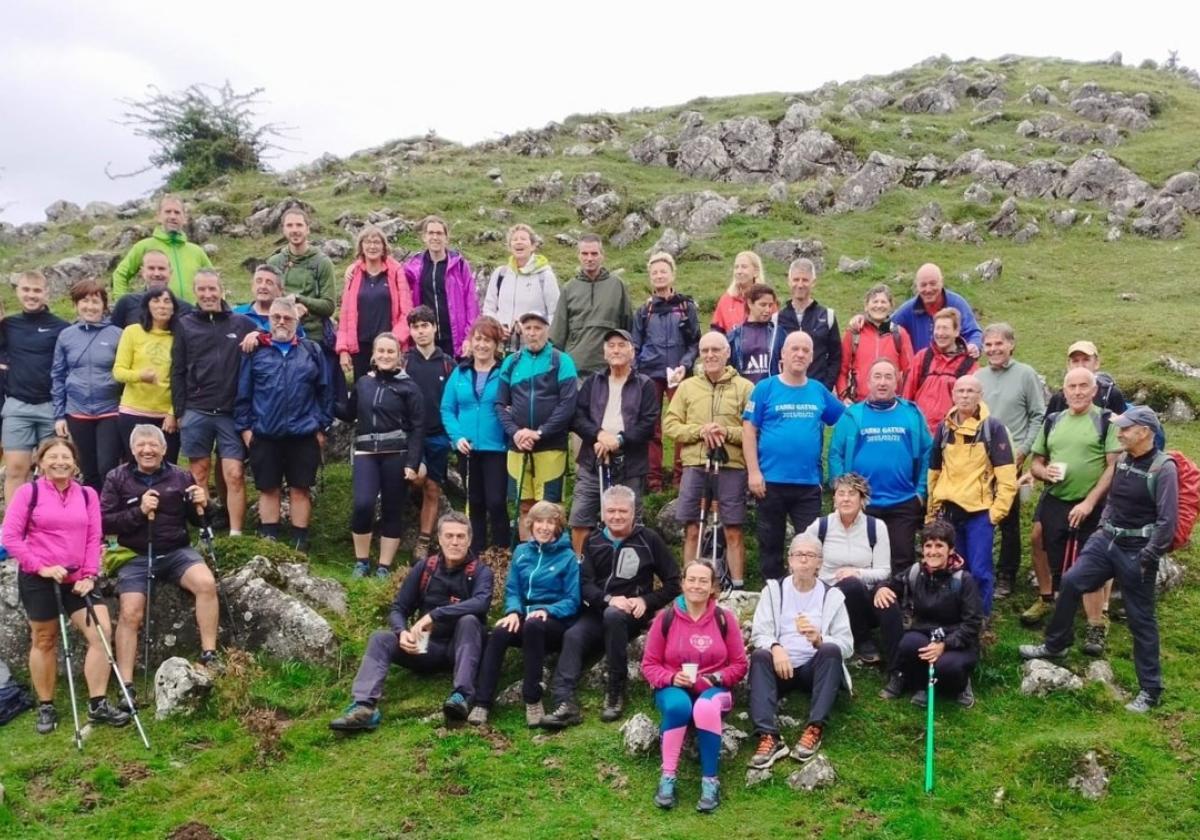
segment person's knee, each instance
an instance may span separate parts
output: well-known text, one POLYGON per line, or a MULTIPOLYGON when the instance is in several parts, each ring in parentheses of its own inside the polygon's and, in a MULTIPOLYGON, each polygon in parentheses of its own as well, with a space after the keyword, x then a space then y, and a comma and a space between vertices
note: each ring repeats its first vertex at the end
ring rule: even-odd
POLYGON ((614 631, 623 631, 626 626, 626 616, 629 615, 622 610, 612 607, 606 607, 603 616, 603 624, 606 633, 614 631))
POLYGON ((762 667, 764 666, 773 668, 774 660, 771 649, 757 648, 751 653, 750 660, 751 667, 757 666, 762 667))
POLYGON ((834 642, 824 641, 817 647, 815 656, 823 658, 832 658, 841 659, 841 650, 834 642))
POLYGON ((222 471, 227 487, 231 489, 240 489, 244 486, 245 478, 245 474, 244 467, 241 461, 230 459, 222 460, 222 471))
POLYGON ((43 653, 52 653, 56 651, 58 635, 57 634, 57 625, 51 624, 50 625, 31 628, 31 643, 33 648, 43 653))
POLYGON ((862 596, 866 594, 867 586, 858 576, 850 575, 837 582, 836 587, 848 596, 862 596))
POLYGON ((547 620, 528 620, 523 624, 522 632, 526 638, 533 637, 541 639, 545 638, 547 630, 547 620))
POLYGON ((120 626, 136 632, 141 626, 144 618, 144 603, 137 603, 127 602, 123 600, 119 605, 119 624, 120 626))
POLYGON ((464 615, 457 620, 455 627, 455 637, 459 639, 481 638, 483 631, 483 624, 477 616, 473 615, 464 615))
POLYGON ((374 631, 368 641, 368 651, 387 652, 397 643, 395 633, 389 630, 381 630, 374 631))

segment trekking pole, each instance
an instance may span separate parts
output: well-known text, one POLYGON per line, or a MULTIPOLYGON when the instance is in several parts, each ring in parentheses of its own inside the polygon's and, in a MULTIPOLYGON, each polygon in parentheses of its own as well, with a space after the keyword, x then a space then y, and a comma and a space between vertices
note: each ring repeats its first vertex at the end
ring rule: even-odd
MULTIPOLYGON (((208 508, 198 504, 194 506, 201 522, 198 532, 200 538, 210 559, 213 573, 215 578, 219 578, 220 573, 218 559, 215 549, 214 536, 212 525, 212 515, 208 508)), ((217 590, 219 609, 223 611, 229 623, 229 627, 236 639, 244 638, 239 623, 234 615, 234 611, 230 609, 227 600, 222 596, 218 583, 217 590)))
POLYGON ((119 687, 125 701, 129 708, 139 734, 146 748, 151 748, 135 704, 125 683, 116 661, 110 644, 101 627, 94 609, 93 597, 90 592, 84 596, 86 614, 86 621, 94 625, 119 687))
POLYGON ((704 471, 704 487, 702 493, 700 516, 695 556, 699 559, 703 557, 702 549, 705 529, 711 508, 713 494, 711 482, 711 472, 713 467, 712 452, 711 449, 708 454, 704 471))
MULTIPOLYGON (((935 691, 936 680, 934 663, 931 662, 928 667, 927 700, 926 760, 925 765, 925 792, 928 794, 932 792, 934 784, 934 725, 935 691)), ((944 641, 944 631, 940 628, 936 628, 930 636, 931 643, 944 641)))
POLYGON ((143 669, 144 687, 148 693, 151 687, 150 676, 150 644, 152 624, 151 598, 154 567, 154 552, 153 547, 154 525, 157 510, 152 510, 147 514, 148 524, 147 553, 147 572, 145 618, 143 631, 144 637, 144 656, 143 669))
POLYGON ((70 652, 70 646, 67 625, 67 619, 61 593, 61 585, 55 580, 53 585, 58 611, 63 650, 63 655, 69 690, 69 694, 74 726, 74 742, 78 750, 82 752, 83 748, 83 740, 80 725, 78 708, 70 652))
POLYGON ((1074 565, 1078 554, 1078 528, 1069 528, 1067 544, 1064 553, 1062 565, 1060 571, 1060 578, 1074 565))
POLYGON ((510 549, 513 550, 521 543, 520 534, 520 522, 524 480, 527 466, 532 455, 529 452, 523 453, 519 478, 516 489, 515 510, 512 524, 510 542, 510 549))
POLYGON ((465 501, 464 510, 466 516, 470 519, 470 455, 469 453, 462 456, 462 472, 465 501))

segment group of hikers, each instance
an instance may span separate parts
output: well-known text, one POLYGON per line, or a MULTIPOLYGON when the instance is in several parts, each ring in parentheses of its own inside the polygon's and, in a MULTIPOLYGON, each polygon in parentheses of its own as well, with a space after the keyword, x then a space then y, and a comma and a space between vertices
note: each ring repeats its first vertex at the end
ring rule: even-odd
POLYGON ((436 215, 419 223, 424 248, 401 262, 378 226, 362 227, 338 297, 333 263, 309 240, 309 214, 297 206, 282 214, 283 248, 254 269, 251 302, 230 308, 221 276, 187 235, 183 201, 165 195, 154 234, 132 246, 111 280, 85 279, 70 288, 77 318, 71 325, 50 313, 46 277, 27 270, 15 282, 21 311, 0 320, 6 510, 2 544, 20 565, 19 591, 33 633, 29 664, 40 733, 55 730, 56 651, 68 620, 85 635, 90 721, 124 726, 138 707, 132 679, 151 581, 176 584, 194 595, 203 667, 218 667, 218 589, 187 528, 210 520, 210 478, 230 536, 246 528, 246 462, 258 493, 258 534, 307 551, 313 489, 334 419, 352 424, 354 578, 392 574, 412 493, 419 495, 418 541, 384 629, 371 636, 336 731, 375 730, 389 666, 453 673, 445 718, 487 725, 509 647, 521 651, 526 722, 558 730, 583 721, 577 690, 587 664, 599 656, 604 664, 603 722, 620 720, 628 703, 630 641, 645 634, 641 669, 661 716, 662 775, 653 801, 670 809, 685 732, 694 727, 701 765, 700 811, 718 807, 720 735, 736 684, 748 678, 755 768, 816 756, 852 659, 884 669, 883 699, 929 703, 927 671, 940 696, 974 706, 972 679, 996 599, 1015 596, 1022 549, 1021 502, 1041 482, 1030 542, 1039 593, 1020 618, 1031 627, 1049 619, 1042 643, 1021 646, 1023 658, 1058 658, 1069 650, 1080 601, 1087 618, 1084 653, 1104 653, 1113 583, 1120 589, 1141 691, 1126 708, 1143 713, 1160 703, 1163 689, 1154 606, 1157 561, 1174 543, 1180 511, 1177 461, 1162 450, 1162 428, 1152 409, 1127 404, 1088 339, 1069 345, 1062 387, 1047 403, 1036 371, 1014 358, 1017 337, 1005 322, 980 327, 966 299, 946 289, 936 264, 916 270, 915 296, 897 305, 887 285, 873 286, 843 332, 834 311, 816 302, 817 268, 805 258, 788 266, 788 299, 780 300, 755 252, 740 253, 706 332, 694 300, 676 290, 674 258, 656 252, 646 265, 651 295, 638 307, 624 280, 607 270, 599 236, 578 238, 579 272, 561 287, 532 227, 519 223, 508 230, 509 259, 492 272, 481 297, 467 259, 449 247, 450 226, 436 215), (761 590, 746 643, 737 616, 716 602, 721 590, 744 590, 748 572, 743 527, 753 509, 761 590), (643 517, 644 495, 678 487, 675 515, 683 532, 682 563, 643 517), (118 546, 115 656, 104 655, 112 623, 93 593, 105 535, 118 546), (812 695, 807 719, 790 751, 777 722, 780 696, 792 690, 812 695), (437 515, 452 456, 456 455, 468 512, 437 515), (491 620, 495 578, 484 551, 512 547, 499 619, 491 620), (107 702, 109 664, 123 681, 116 705, 107 702), (558 652, 546 706, 542 665, 558 652), (832 490, 832 512, 822 516, 823 490, 832 490), (286 487, 290 529, 280 524, 286 487))

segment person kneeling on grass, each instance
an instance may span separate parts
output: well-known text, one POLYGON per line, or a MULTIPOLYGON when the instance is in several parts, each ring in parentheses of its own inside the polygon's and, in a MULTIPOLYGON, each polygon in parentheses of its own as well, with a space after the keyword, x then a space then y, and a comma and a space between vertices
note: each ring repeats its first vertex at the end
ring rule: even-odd
POLYGON ((541 683, 545 653, 560 648, 565 632, 573 625, 580 606, 580 565, 571 545, 563 509, 555 503, 540 500, 529 510, 527 526, 532 537, 517 547, 513 555, 506 580, 504 614, 492 630, 485 650, 476 689, 476 703, 467 720, 474 725, 485 725, 494 702, 504 656, 509 647, 521 647, 524 658, 524 676, 522 689, 527 725, 531 728, 540 726, 545 715, 541 683))
POLYGON ((923 559, 895 584, 906 590, 914 611, 910 630, 903 631, 895 590, 886 585, 877 589, 874 600, 876 607, 887 612, 882 623, 886 649, 891 653, 888 664, 890 679, 879 695, 886 700, 898 699, 906 689, 917 688, 912 697, 913 704, 924 708, 928 702, 926 683, 929 665, 933 666, 940 695, 955 697, 960 705, 968 709, 975 704, 970 678, 979 657, 979 640, 983 619, 982 599, 977 582, 965 568, 965 561, 954 549, 955 527, 944 520, 934 520, 922 532, 923 559))
POLYGON ((750 715, 760 742, 749 763, 752 768, 767 769, 789 750, 780 734, 777 716, 780 693, 796 688, 810 692, 812 699, 807 723, 791 755, 803 762, 816 756, 822 743, 823 732, 841 686, 851 687, 850 675, 843 662, 854 654, 854 639, 842 589, 819 580, 816 574, 822 565, 822 544, 816 536, 802 533, 792 539, 787 558, 790 575, 779 580, 768 580, 756 607, 752 628, 752 642, 755 648, 750 660, 750 715))
POLYGON ((494 586, 494 572, 470 552, 471 527, 465 515, 453 511, 440 518, 437 533, 440 550, 413 565, 396 596, 389 617, 390 629, 376 631, 371 637, 352 687, 353 702, 342 716, 330 722, 329 728, 340 731, 375 730, 382 717, 377 707, 390 665, 394 663, 420 673, 431 673, 453 667, 454 688, 442 707, 447 719, 463 720, 467 715, 483 644, 484 628, 494 586), (408 627, 409 619, 419 613, 421 617, 408 627))
POLYGON ((682 594, 657 615, 648 631, 642 665, 643 674, 654 691, 655 703, 662 717, 662 772, 653 802, 661 808, 670 809, 676 805, 676 772, 688 724, 694 722, 701 765, 701 795, 696 807, 702 814, 714 811, 720 803, 719 762, 723 716, 732 709, 732 687, 746 676, 747 662, 744 644, 736 616, 715 603, 718 590, 715 569, 705 560, 693 560, 684 567, 682 594))

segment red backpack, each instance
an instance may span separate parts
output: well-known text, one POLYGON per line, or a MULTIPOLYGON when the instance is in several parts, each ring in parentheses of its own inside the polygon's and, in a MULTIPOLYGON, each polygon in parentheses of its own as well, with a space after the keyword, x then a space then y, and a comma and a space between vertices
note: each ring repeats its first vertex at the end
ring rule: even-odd
POLYGON ((1188 543, 1200 512, 1200 467, 1178 450, 1171 450, 1166 452, 1160 451, 1153 460, 1146 474, 1147 483, 1151 498, 1155 498, 1155 484, 1161 467, 1169 460, 1175 462, 1178 478, 1178 505, 1176 529, 1169 550, 1179 549, 1188 543))

